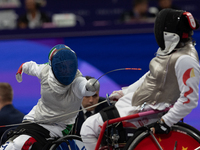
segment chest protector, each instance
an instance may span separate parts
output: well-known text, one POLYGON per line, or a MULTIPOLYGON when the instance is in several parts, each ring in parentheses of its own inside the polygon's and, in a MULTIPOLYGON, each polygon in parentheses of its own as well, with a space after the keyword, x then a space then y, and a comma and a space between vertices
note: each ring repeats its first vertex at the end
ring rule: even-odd
POLYGON ((175 65, 178 58, 183 55, 188 55, 194 58, 199 62, 198 54, 192 43, 193 42, 189 42, 182 48, 180 48, 176 50, 176 51, 169 55, 161 56, 157 56, 151 60, 149 67, 150 71, 150 72, 146 77, 144 81, 141 86, 137 89, 132 98, 132 106, 137 106, 142 105, 145 101, 147 104, 151 104, 154 105, 158 103, 166 102, 172 104, 176 102, 180 95, 180 92, 178 83, 177 78, 175 72, 175 65))

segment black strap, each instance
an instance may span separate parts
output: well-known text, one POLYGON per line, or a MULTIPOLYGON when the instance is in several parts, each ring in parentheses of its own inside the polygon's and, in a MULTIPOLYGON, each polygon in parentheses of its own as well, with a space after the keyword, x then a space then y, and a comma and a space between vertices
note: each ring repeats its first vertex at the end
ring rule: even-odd
MULTIPOLYGON (((106 135, 105 133, 103 139, 102 138, 102 142, 101 144, 103 145, 108 145, 106 144, 111 143, 111 137, 108 137, 111 135, 111 131, 113 133, 118 133, 120 137, 121 138, 117 141, 120 143, 121 143, 125 142, 126 138, 126 136, 123 126, 122 122, 120 122, 120 123, 116 125, 118 126, 113 125, 107 128, 106 130, 108 130, 105 132, 109 134, 106 135)), ((107 107, 101 110, 100 113, 104 122, 108 120, 120 117, 118 111, 114 105, 107 107)))
POLYGON ((108 120, 120 117, 118 111, 114 105, 107 107, 101 110, 100 113, 104 122, 108 120))

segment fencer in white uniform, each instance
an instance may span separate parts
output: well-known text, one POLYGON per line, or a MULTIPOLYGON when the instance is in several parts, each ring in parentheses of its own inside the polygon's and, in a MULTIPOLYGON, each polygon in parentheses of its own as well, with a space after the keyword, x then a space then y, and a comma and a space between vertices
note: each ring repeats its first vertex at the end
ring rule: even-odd
MULTIPOLYGON (((157 116, 154 118, 149 118, 142 123, 142 125, 146 125, 155 122, 154 129, 155 133, 169 133, 171 126, 179 121, 187 115, 198 105, 199 95, 199 81, 200 75, 199 58, 192 39, 193 31, 199 27, 198 22, 193 17, 191 13, 182 10, 164 9, 157 16, 155 21, 154 32, 159 49, 157 51, 157 55, 151 61, 149 65, 149 71, 136 82, 132 84, 128 87, 118 91, 114 91, 110 96, 110 99, 118 98, 118 100, 115 105, 120 117, 122 117, 140 112, 154 109, 155 110, 163 110, 168 107, 173 105, 173 107, 165 114, 161 117, 157 116), (147 105, 142 109, 143 104, 147 105)), ((94 150, 96 145, 103 121, 102 117, 99 112, 98 114, 92 116, 87 119, 82 126, 81 132, 81 136, 87 150, 94 150)), ((141 127, 141 122, 131 121, 131 122, 136 128, 141 127)))
POLYGON ((0 150, 28 149, 35 150, 41 149, 46 144, 41 142, 46 140, 46 138, 50 138, 54 137, 58 138, 64 135, 68 134, 72 126, 75 123, 75 119, 77 115, 82 102, 82 98, 85 96, 90 96, 94 95, 99 88, 99 82, 95 80, 94 84, 93 80, 86 80, 78 69, 78 64, 77 57, 74 51, 67 46, 63 44, 59 44, 52 48, 49 54, 49 63, 43 64, 38 64, 33 61, 26 62, 21 65, 16 75, 17 81, 20 82, 22 81, 22 73, 38 77, 40 79, 41 87, 41 97, 31 111, 24 117, 23 122, 30 122, 30 124, 20 126, 19 134, 12 136, 5 144, 1 146, 0 150))

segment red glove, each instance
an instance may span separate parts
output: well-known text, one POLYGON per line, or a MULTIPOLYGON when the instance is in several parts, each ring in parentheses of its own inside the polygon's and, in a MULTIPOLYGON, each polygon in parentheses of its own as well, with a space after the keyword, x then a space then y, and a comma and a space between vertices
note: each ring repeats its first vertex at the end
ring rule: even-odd
POLYGON ((19 67, 19 68, 16 74, 16 79, 19 83, 22 82, 22 75, 23 71, 22 73, 22 67, 24 63, 19 67))

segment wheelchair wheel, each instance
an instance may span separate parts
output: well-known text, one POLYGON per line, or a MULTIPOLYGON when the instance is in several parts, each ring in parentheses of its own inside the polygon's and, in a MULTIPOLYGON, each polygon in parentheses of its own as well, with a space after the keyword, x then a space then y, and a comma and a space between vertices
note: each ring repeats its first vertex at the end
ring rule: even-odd
POLYGON ((17 127, 11 127, 9 128, 5 131, 4 132, 1 137, 0 140, 0 146, 5 143, 7 139, 8 139, 7 134, 13 130, 17 129, 15 128, 17 127))
MULTIPOLYGON (((168 134, 155 134, 155 136, 160 145, 164 150, 168 149, 185 150, 193 150, 200 146, 200 134, 199 130, 196 129, 187 124, 180 122, 173 126, 172 127, 172 131, 168 134)), ((129 140, 124 148, 124 150, 144 150, 148 149, 155 150, 161 150, 153 139, 148 131, 148 129, 145 130, 141 130, 139 131, 130 139, 129 140)))
POLYGON ((49 150, 75 150, 84 149, 84 145, 83 145, 81 137, 74 135, 69 135, 65 136, 53 142, 49 150))

